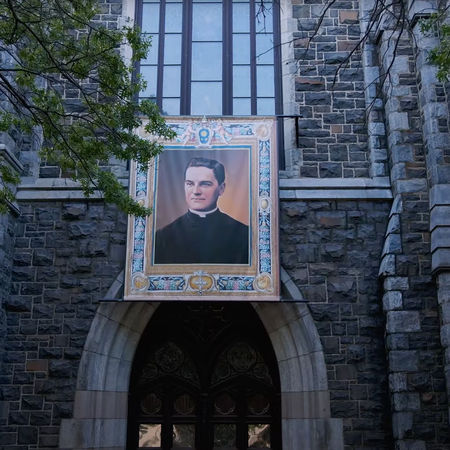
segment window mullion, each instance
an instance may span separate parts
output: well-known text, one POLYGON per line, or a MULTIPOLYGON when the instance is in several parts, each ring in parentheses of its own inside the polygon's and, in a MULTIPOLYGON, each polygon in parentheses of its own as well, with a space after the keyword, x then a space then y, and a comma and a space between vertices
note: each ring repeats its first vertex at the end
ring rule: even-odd
POLYGON ((283 107, 282 84, 282 76, 281 72, 282 62, 281 39, 280 30, 280 7, 274 7, 274 14, 273 21, 274 19, 273 29, 274 51, 274 65, 275 87, 275 114, 279 115, 283 115, 283 107))
POLYGON ((223 0, 223 56, 222 60, 223 70, 223 82, 222 86, 223 98, 223 115, 231 115, 233 112, 233 70, 232 39, 233 35, 232 24, 232 0, 223 0))
POLYGON ((251 93, 251 114, 256 116, 257 112, 257 82, 256 59, 256 27, 255 18, 256 16, 255 1, 250 0, 250 5, 250 59, 251 93))
POLYGON ((191 72, 192 50, 192 16, 193 12, 192 0, 183 1, 183 18, 182 41, 181 80, 181 98, 180 111, 181 115, 190 115, 191 95, 191 72))
POLYGON ((164 55, 165 33, 165 23, 166 13, 165 15, 166 1, 162 0, 160 2, 160 20, 159 27, 158 58, 157 81, 157 96, 156 101, 158 106, 162 111, 163 84, 164 76, 164 55))

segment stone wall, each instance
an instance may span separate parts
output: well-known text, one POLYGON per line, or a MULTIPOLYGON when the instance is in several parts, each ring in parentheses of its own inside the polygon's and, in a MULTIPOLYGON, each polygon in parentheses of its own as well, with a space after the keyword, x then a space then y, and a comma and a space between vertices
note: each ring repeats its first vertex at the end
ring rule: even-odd
POLYGON ((59 425, 62 418, 71 417, 73 405, 78 365, 84 343, 99 302, 124 266, 126 218, 113 207, 94 202, 76 203, 53 203, 22 204, 16 231, 15 250, 12 260, 12 288, 9 296, 4 301, 7 323, 7 330, 4 347, 6 352, 1 377, 2 386, 1 399, 8 416, 3 419, 0 435, 3 448, 56 447, 58 443, 59 425))
POLYGON ((378 268, 391 202, 345 201, 320 201, 313 202, 293 201, 283 203, 281 211, 281 263, 296 283, 307 302, 321 337, 327 365, 332 417, 344 418, 344 440, 347 449, 366 448, 388 449, 392 448, 384 339, 384 319, 378 289, 378 268))
MULTIPOLYGON (((6 304, 8 327, 5 346, 7 353, 3 370, 3 399, 9 406, 8 415, 0 433, 6 449, 15 446, 48 448, 57 446, 60 420, 64 418, 71 418, 79 361, 86 337, 98 304, 124 265, 125 218, 114 209, 99 203, 52 203, 21 204, 23 214, 19 220, 14 258, 12 295, 6 304)), ((390 448, 391 439, 385 352, 383 343, 384 323, 377 283, 378 264, 390 208, 390 201, 371 202, 321 201, 287 201, 282 203, 281 228, 281 261, 307 301, 321 338, 327 365, 332 418, 344 419, 344 439, 348 449, 390 448)))
POLYGON ((294 177, 318 178, 348 178, 369 176, 370 157, 367 128, 365 121, 364 71, 362 65, 360 52, 353 53, 360 36, 357 2, 341 1, 335 2, 325 11, 326 2, 318 2, 306 0, 293 5, 293 16, 297 20, 297 30, 293 34, 294 56, 297 61, 297 76, 295 80, 295 99, 299 113, 302 117, 299 121, 300 134, 299 147, 292 155, 292 160, 287 162, 288 168, 294 177), (321 15, 323 19, 317 29, 321 15))

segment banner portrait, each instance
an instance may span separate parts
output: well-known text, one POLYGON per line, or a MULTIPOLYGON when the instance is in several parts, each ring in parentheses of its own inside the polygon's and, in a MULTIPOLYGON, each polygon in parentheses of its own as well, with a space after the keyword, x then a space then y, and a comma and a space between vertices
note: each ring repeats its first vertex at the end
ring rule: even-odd
MULTIPOLYGON (((125 292, 125 300, 279 300, 277 173, 275 123, 272 118, 177 119, 167 118, 167 123, 175 130, 177 137, 172 141, 164 143, 164 150, 149 167, 143 168, 132 162, 130 181, 131 195, 141 204, 154 209, 152 215, 146 218, 129 217, 125 292)), ((151 139, 141 128, 141 136, 151 139)))

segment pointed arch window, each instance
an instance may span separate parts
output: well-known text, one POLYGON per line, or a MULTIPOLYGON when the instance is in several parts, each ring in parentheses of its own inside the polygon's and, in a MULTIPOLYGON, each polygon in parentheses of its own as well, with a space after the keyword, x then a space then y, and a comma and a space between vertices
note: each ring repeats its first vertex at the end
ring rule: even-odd
POLYGON ((137 19, 144 34, 152 37, 152 46, 147 59, 140 62, 140 72, 149 83, 140 97, 154 99, 164 114, 175 115, 270 115, 281 114, 281 106, 279 9, 276 1, 264 0, 264 8, 260 8, 262 1, 250 0, 159 0, 140 0, 137 10, 137 19))

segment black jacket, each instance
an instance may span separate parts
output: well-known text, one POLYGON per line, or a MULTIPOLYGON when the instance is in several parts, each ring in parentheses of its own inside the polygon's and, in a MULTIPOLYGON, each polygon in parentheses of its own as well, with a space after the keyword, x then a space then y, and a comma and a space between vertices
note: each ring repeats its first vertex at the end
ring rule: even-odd
POLYGON ((189 212, 174 221, 156 232, 154 260, 154 264, 249 264, 249 227, 218 210, 201 218, 196 214, 189 212))

